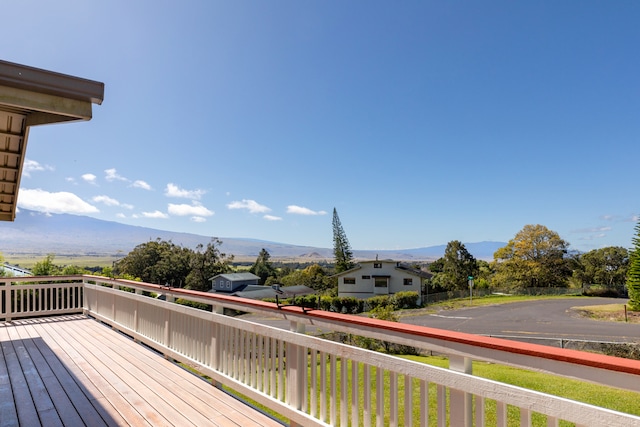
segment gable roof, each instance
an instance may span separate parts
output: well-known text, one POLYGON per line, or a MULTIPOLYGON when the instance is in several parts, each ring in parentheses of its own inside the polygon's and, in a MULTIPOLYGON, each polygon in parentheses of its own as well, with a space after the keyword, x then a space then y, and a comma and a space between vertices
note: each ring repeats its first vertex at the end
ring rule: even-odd
POLYGON ((411 267, 407 265, 397 261, 388 259, 384 260, 369 260, 361 261, 354 267, 348 270, 335 274, 331 277, 339 277, 347 275, 352 273, 363 268, 361 264, 384 263, 391 263, 396 264, 394 268, 397 270, 400 270, 409 274, 423 278, 431 278, 434 274, 417 269, 411 267))
POLYGON ((232 282, 236 281, 259 280, 260 277, 249 272, 242 272, 240 273, 231 273, 219 274, 209 279, 211 281, 215 280, 216 278, 221 277, 232 282))

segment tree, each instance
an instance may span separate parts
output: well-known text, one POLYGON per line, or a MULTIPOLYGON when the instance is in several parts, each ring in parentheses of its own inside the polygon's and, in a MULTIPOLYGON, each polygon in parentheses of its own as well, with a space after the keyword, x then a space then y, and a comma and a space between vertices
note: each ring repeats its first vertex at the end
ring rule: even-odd
POLYGON ((334 254, 335 262, 335 268, 336 274, 353 268, 355 264, 353 261, 353 253, 346 235, 339 219, 336 209, 334 207, 333 212, 333 221, 332 219, 333 231, 334 254))
MULTIPOLYGON (((12 275, 9 271, 4 268, 0 268, 0 277, 6 277, 12 275)), ((4 265, 5 262, 3 254, 0 251, 0 265, 4 265)))
POLYGON ((184 282, 191 269, 190 264, 191 250, 174 244, 170 241, 164 241, 159 238, 154 241, 150 241, 137 246, 116 264, 114 273, 120 275, 124 274, 138 278, 144 282, 163 285, 181 286, 184 282))
POLYGON ((209 279, 219 274, 228 273, 231 269, 231 263, 233 260, 233 255, 228 255, 220 252, 221 240, 217 238, 213 238, 207 245, 205 249, 201 243, 196 248, 196 250, 191 252, 189 264, 190 270, 185 280, 186 288, 201 291, 208 291, 211 287, 209 279))
POLYGON ((630 259, 630 263, 626 278, 626 283, 629 295, 629 306, 631 310, 640 311, 640 219, 635 228, 636 234, 632 241, 635 247, 631 250, 630 259))
POLYGON ((571 271, 565 256, 569 244, 555 232, 542 225, 526 225, 506 246, 497 250, 494 254, 493 268, 495 269, 494 281, 500 286, 513 287, 542 287, 567 286, 568 281, 571 271))
POLYGON ((607 247, 598 249, 579 255, 577 259, 578 264, 575 268, 573 274, 574 278, 582 285, 587 284, 597 284, 604 285, 610 288, 623 288, 624 286, 629 264, 629 252, 624 247, 607 247))
POLYGON ((53 262, 55 255, 50 253, 41 261, 35 263, 33 269, 32 267, 32 272, 34 276, 50 276, 57 275, 60 270, 60 268, 56 266, 53 262))
POLYGON ((468 276, 476 276, 478 269, 476 260, 467 250, 462 242, 455 240, 448 243, 443 257, 434 264, 440 267, 440 271, 433 277, 433 284, 447 290, 458 290, 465 289, 468 284, 468 276))
POLYGON ((260 277, 260 284, 266 284, 269 277, 276 277, 276 271, 270 261, 270 255, 268 251, 264 248, 262 248, 256 260, 252 266, 249 271, 254 274, 260 277))
POLYGON ((320 292, 325 292, 336 286, 337 284, 333 278, 328 277, 326 271, 318 264, 313 264, 301 270, 296 270, 281 278, 281 282, 285 286, 304 285, 320 292))

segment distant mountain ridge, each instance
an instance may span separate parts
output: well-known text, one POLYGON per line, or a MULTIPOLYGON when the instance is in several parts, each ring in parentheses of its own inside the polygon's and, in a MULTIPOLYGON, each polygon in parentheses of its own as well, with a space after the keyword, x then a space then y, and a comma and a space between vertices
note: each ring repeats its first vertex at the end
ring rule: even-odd
MULTIPOLYGON (((52 253, 59 255, 125 255, 138 245, 158 238, 194 249, 199 244, 205 245, 211 240, 211 236, 167 231, 101 220, 85 216, 66 214, 49 214, 21 209, 15 222, 0 222, 0 252, 7 254, 30 254, 41 255, 52 253)), ((295 245, 245 238, 233 238, 217 236, 222 240, 222 252, 239 257, 256 257, 262 248, 267 249, 272 257, 287 258, 307 258, 311 260, 332 259, 334 249, 295 245)), ((434 260, 444 255, 445 245, 410 249, 392 250, 353 250, 355 259, 372 259, 376 257, 399 260, 434 260)), ((502 242, 480 242, 464 244, 467 249, 477 259, 492 259, 494 251, 507 244, 502 242)))

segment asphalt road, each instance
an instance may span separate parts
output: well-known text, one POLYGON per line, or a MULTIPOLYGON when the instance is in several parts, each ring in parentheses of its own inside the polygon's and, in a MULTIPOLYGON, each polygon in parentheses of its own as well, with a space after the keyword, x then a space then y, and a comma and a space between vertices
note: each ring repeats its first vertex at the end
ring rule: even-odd
POLYGON ((640 342, 640 324, 601 321, 580 317, 570 308, 574 307, 610 304, 621 304, 626 300, 606 298, 573 299, 555 299, 493 305, 467 308, 455 310, 444 310, 436 314, 427 315, 405 316, 400 319, 400 322, 448 330, 509 338, 537 338, 563 340, 582 340, 604 342, 640 342))

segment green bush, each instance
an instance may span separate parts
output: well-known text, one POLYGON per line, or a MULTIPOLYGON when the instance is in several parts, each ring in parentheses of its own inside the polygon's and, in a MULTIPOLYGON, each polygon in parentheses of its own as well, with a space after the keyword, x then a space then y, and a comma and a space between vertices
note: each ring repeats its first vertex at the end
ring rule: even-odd
POLYGON ((192 301, 184 299, 177 299, 176 298, 175 303, 179 304, 202 310, 211 312, 212 310, 212 305, 205 304, 192 301))
POLYGON ((332 306, 332 302, 335 297, 324 295, 320 297, 319 305, 319 309, 322 310, 327 311, 331 311, 332 306))
POLYGON ((591 286, 583 291, 583 295, 588 296, 596 297, 600 297, 621 298, 626 297, 626 295, 618 290, 613 288, 601 286, 591 286))
POLYGON ((414 309, 419 307, 419 294, 414 291, 406 291, 402 292, 398 292, 391 297, 391 301, 393 306, 395 310, 404 309, 414 309))
POLYGON ((386 307, 392 305, 392 301, 388 295, 382 295, 368 298, 365 302, 366 311, 372 311, 380 307, 386 307))
POLYGON ((362 312, 363 304, 362 300, 360 300, 354 297, 331 297, 331 310, 339 313, 356 314, 362 312))

